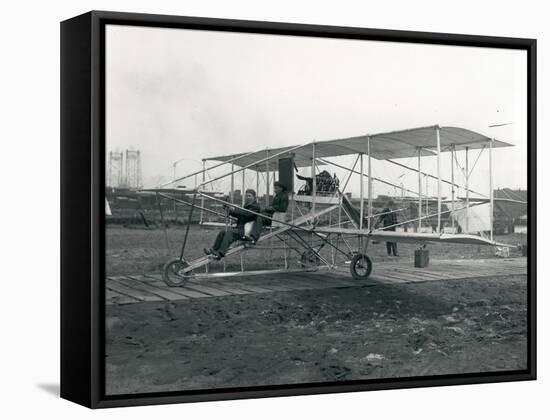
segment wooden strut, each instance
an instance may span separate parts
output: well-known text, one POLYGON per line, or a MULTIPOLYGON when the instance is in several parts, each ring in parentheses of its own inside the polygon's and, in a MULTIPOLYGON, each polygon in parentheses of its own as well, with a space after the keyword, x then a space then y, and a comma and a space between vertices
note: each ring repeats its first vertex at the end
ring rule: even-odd
MULTIPOLYGON (((200 215, 199 224, 202 225, 204 221, 204 197, 201 197, 201 204, 200 215)), ((201 162, 203 163, 202 176, 202 180, 203 184, 205 182, 206 168, 206 161, 204 160, 201 162)), ((197 185, 195 185, 195 189, 197 189, 197 185)))
MULTIPOLYGON (((363 229, 364 209, 364 158, 362 153, 359 154, 360 160, 360 172, 361 176, 360 177, 360 210, 359 229, 361 230, 363 229)), ((362 249, 362 237, 358 235, 358 249, 362 249)))
POLYGON ((161 223, 163 227, 165 242, 165 244, 167 252, 170 252, 168 238, 168 236, 166 228, 166 224, 164 220, 164 217, 161 203, 159 199, 159 193, 156 193, 157 204, 158 204, 161 219, 161 223))
POLYGON ((492 155, 493 145, 494 139, 489 139, 489 177, 490 201, 490 240, 493 241, 494 217, 494 202, 493 179, 493 160, 492 155))
POLYGON ((470 204, 469 197, 469 192, 470 194, 469 185, 469 149, 467 146, 465 149, 465 175, 466 197, 466 233, 469 233, 469 202, 470 204))
POLYGON ((236 171, 234 169, 234 163, 232 163, 231 166, 231 176, 230 183, 231 181, 230 190, 230 200, 233 205, 234 203, 234 176, 236 171))
POLYGON ((311 175, 312 179, 312 213, 315 213, 316 201, 317 186, 316 173, 316 168, 315 161, 316 149, 315 142, 313 142, 312 145, 311 175))
POLYGON ((422 182, 421 161, 421 149, 418 149, 418 204, 418 227, 417 232, 421 233, 420 232, 422 227, 422 182))
POLYGON ((266 189, 265 202, 266 207, 269 206, 270 185, 269 162, 270 159, 269 154, 269 150, 266 150, 267 157, 266 162, 266 189))
POLYGON ((180 256, 180 260, 183 260, 183 257, 187 241, 191 223, 194 208, 197 194, 196 193, 193 195, 193 199, 191 208, 189 212, 188 222, 186 228, 184 239, 182 245, 180 256))
POLYGON ((451 201, 451 212, 452 210, 451 217, 451 222, 453 231, 454 231, 455 225, 455 219, 454 215, 455 207, 455 194, 454 173, 454 169, 455 163, 454 161, 455 147, 453 144, 451 147, 451 201))
POLYGON ((372 169, 371 150, 370 146, 371 144, 370 137, 367 137, 367 145, 368 167, 368 206, 367 215, 368 213, 367 225, 369 232, 372 228, 373 206, 372 207, 373 196, 372 169))
MULTIPOLYGON (((245 173, 246 169, 243 169, 242 176, 241 195, 241 204, 244 208, 245 202, 245 173)), ((257 190, 256 193, 257 194, 258 194, 257 190)))
POLYGON ((364 208, 364 177, 363 154, 361 153, 359 154, 360 158, 360 171, 361 175, 360 180, 360 215, 359 228, 361 229, 363 228, 364 208))
POLYGON ((441 185, 441 154, 440 133, 440 129, 438 125, 436 128, 437 150, 437 200, 438 198, 437 207, 438 211, 437 212, 437 227, 436 232, 440 234, 441 226, 441 217, 442 199, 441 194, 442 196, 441 185))

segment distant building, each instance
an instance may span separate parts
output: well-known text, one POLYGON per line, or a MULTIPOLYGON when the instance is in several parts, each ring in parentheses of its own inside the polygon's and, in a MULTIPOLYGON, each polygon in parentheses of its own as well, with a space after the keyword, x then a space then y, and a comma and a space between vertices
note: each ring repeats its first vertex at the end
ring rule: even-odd
POLYGON ((500 189, 494 190, 494 199, 503 199, 503 201, 495 200, 494 205, 494 229, 496 233, 510 233, 514 232, 517 225, 526 225, 528 220, 527 215, 527 201, 528 197, 527 190, 504 188, 500 189))
POLYGON ((113 188, 121 188, 138 189, 143 188, 141 158, 140 151, 127 149, 125 154, 119 151, 109 152, 106 170, 106 186, 113 188))

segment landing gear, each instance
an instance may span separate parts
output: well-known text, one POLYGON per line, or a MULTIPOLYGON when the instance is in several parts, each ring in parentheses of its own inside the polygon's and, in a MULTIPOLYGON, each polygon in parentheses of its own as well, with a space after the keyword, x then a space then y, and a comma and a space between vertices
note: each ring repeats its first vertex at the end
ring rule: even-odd
POLYGON ((171 287, 180 287, 184 286, 187 281, 193 277, 193 271, 184 271, 190 265, 184 260, 178 259, 174 259, 169 261, 164 265, 163 272, 163 279, 166 284, 171 287))
POLYGON ((352 276, 355 280, 363 280, 367 279, 370 275, 372 271, 373 266, 372 261, 366 254, 359 254, 354 255, 351 261, 350 265, 350 269, 352 276))

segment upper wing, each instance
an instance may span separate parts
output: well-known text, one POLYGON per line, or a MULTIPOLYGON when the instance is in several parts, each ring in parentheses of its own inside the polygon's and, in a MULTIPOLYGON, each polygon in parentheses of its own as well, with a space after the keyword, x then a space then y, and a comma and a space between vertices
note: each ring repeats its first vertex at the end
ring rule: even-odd
POLYGON ((416 157, 420 154, 424 156, 432 156, 437 148, 438 141, 436 131, 439 127, 439 142, 442 153, 452 150, 462 150, 466 147, 471 150, 484 148, 492 139, 492 147, 508 147, 514 145, 493 139, 487 136, 464 128, 456 127, 441 127, 434 125, 377 134, 365 134, 353 137, 334 139, 315 142, 315 152, 311 142, 303 145, 290 146, 274 149, 265 149, 254 152, 212 157, 205 159, 222 162, 231 162, 236 165, 258 171, 278 170, 278 159, 268 160, 269 156, 287 156, 286 151, 293 156, 294 162, 297 167, 310 167, 313 158, 320 158, 340 156, 360 153, 365 154, 370 154, 372 158, 380 160, 416 157))

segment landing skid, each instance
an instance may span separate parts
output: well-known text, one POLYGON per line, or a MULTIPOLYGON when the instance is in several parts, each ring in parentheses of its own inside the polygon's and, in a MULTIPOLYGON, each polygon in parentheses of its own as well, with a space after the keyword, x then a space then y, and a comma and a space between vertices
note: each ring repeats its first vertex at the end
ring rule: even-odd
POLYGON ((165 265, 163 273, 163 278, 167 285, 171 287, 184 287, 189 280, 203 279, 224 278, 228 277, 268 275, 273 274, 315 272, 324 269, 331 269, 327 266, 321 266, 293 269, 282 269, 260 270, 229 272, 205 273, 194 273, 191 271, 187 271, 187 263, 178 259, 170 261, 165 265))

